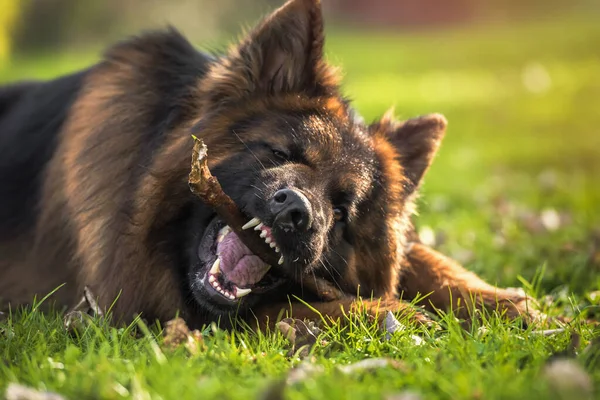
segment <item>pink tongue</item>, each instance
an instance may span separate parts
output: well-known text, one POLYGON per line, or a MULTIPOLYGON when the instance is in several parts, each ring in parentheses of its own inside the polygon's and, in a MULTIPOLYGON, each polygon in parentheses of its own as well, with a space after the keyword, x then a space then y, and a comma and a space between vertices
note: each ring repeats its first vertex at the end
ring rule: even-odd
POLYGON ((227 280, 242 288, 252 285, 260 281, 271 267, 262 261, 259 257, 253 254, 242 242, 234 232, 229 232, 217 246, 217 254, 221 259, 220 268, 222 273, 227 280))

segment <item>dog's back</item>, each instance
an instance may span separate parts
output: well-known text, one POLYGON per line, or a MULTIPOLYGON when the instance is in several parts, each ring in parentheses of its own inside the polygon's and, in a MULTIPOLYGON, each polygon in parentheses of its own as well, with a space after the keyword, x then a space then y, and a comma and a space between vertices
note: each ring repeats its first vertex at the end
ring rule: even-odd
POLYGON ((34 251, 34 231, 39 209, 39 201, 43 184, 45 167, 55 152, 57 137, 81 86, 86 71, 46 82, 36 82, 32 81, 8 85, 0 88, 0 275, 0 301, 8 295, 16 304, 28 301, 30 294, 23 283, 41 285, 47 293, 55 288, 50 285, 46 288, 45 282, 51 282, 26 261, 34 251))
POLYGON ((37 82, 21 82, 23 83, 10 84, 0 88, 0 121, 17 103, 18 105, 20 99, 32 89, 37 86, 37 82))
MULTIPOLYGON (((73 283, 81 265, 76 253, 81 250, 75 240, 79 228, 73 226, 74 210, 66 204, 64 174, 76 165, 85 165, 85 173, 77 180, 70 183, 71 197, 82 192, 86 185, 114 187, 114 181, 106 177, 106 172, 119 168, 112 160, 123 160, 126 153, 137 159, 117 172, 120 179, 132 183, 119 186, 124 195, 130 195, 139 176, 149 172, 146 165, 165 143, 165 133, 180 121, 179 104, 186 103, 189 93, 195 91, 197 81, 205 72, 213 57, 198 51, 176 31, 171 29, 147 33, 118 43, 107 50, 103 60, 86 70, 45 82, 26 82, 0 87, 0 306, 29 304, 34 294, 44 296, 62 284, 67 284, 52 298, 63 304, 69 304, 77 290, 73 283), (88 109, 75 117, 83 125, 74 129, 90 151, 80 151, 70 165, 65 164, 66 150, 60 146, 72 139, 73 134, 65 136, 65 131, 78 107, 88 109), (92 92, 111 99, 105 103, 92 104, 84 99, 92 92), (142 125, 130 126, 125 122, 138 121, 140 116, 153 116, 142 125), (109 92, 117 86, 123 98, 109 92), (85 161, 90 154, 98 157, 93 163, 85 161), (138 140, 143 145, 131 145, 138 140)), ((115 201, 115 210, 110 212, 109 219, 123 219, 125 204, 115 201)), ((105 203, 96 196, 91 196, 83 206, 93 208, 105 203)))
POLYGON ((85 72, 81 72, 48 82, 25 82, 0 88, 0 239, 17 236, 27 230, 35 220, 36 203, 42 182, 41 177, 44 166, 51 157, 55 149, 56 137, 76 96, 85 72))

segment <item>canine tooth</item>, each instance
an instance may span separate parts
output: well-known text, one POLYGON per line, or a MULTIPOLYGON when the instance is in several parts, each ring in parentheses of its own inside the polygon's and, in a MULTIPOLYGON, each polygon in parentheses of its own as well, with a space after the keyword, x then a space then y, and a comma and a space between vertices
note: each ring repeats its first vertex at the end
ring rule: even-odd
POLYGON ((215 276, 211 274, 210 276, 209 274, 209 283, 212 283, 216 281, 216 277, 215 276))
POLYGON ((251 289, 237 288, 235 294, 237 298, 241 298, 241 297, 245 296, 251 292, 251 289))
POLYGON ((271 248, 275 248, 276 246, 275 242, 271 242, 270 245, 271 248))
POLYGON ((278 262, 279 265, 282 265, 284 262, 284 258, 285 257, 281 256, 278 262))
POLYGON ((261 222, 257 217, 253 218, 244 225, 243 225, 242 229, 245 230, 253 227, 261 223, 261 222))
POLYGON ((231 230, 231 228, 227 225, 220 229, 219 234, 223 236, 226 236, 231 230))
POLYGON ((277 245, 275 248, 275 252, 279 253, 280 251, 280 249, 277 245))
POLYGON ((219 257, 217 257, 217 258, 213 264, 209 272, 210 272, 210 274, 216 275, 219 273, 220 269, 220 263, 221 261, 219 257))
POLYGON ((269 244, 273 241, 272 240, 271 238, 267 236, 265 239, 265 241, 268 245, 269 244))
POLYGON ((263 230, 260 235, 261 238, 265 238, 267 235, 267 231, 265 230, 263 230))
POLYGON ((263 225, 263 223, 260 223, 253 229, 257 231, 262 229, 263 225))

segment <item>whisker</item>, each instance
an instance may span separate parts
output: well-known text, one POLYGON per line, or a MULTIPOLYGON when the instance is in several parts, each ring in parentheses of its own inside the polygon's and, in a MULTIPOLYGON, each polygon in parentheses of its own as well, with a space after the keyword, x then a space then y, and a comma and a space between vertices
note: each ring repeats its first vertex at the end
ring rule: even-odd
POLYGON ((331 250, 343 261, 346 266, 348 266, 348 261, 340 254, 334 249, 331 250))
POLYGON ((327 272, 330 276, 334 284, 338 289, 342 290, 342 288, 340 284, 337 281, 335 277, 331 271, 332 270, 338 273, 338 274, 341 278, 341 274, 330 264, 328 260, 326 260, 330 265, 331 269, 326 266, 323 260, 320 260, 321 263, 323 267, 327 272))
POLYGON ((234 129, 233 131, 232 131, 237 138, 244 146, 253 156, 258 162, 261 166, 262 166, 263 170, 268 170, 256 155, 250 148, 242 139, 234 129))

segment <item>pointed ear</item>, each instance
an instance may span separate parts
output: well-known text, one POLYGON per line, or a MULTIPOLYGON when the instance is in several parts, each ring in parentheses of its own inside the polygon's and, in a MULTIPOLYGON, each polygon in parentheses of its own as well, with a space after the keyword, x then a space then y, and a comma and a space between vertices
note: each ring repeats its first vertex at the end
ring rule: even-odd
POLYGON ((415 118, 402 122, 394 121, 391 114, 386 114, 382 120, 374 124, 370 127, 376 134, 385 135, 387 138, 395 147, 400 159, 404 174, 414 186, 415 188, 419 186, 423 177, 431 164, 438 150, 446 131, 447 121, 443 115, 439 114, 431 114, 415 118))
POLYGON ((320 0, 290 0, 266 18, 243 39, 238 45, 231 49, 227 57, 223 59, 210 70, 206 81, 210 87, 204 92, 216 95, 220 101, 235 100, 255 94, 272 94, 292 92, 305 92, 317 94, 337 86, 337 78, 334 70, 326 64, 323 57, 324 35, 322 15, 320 0))

